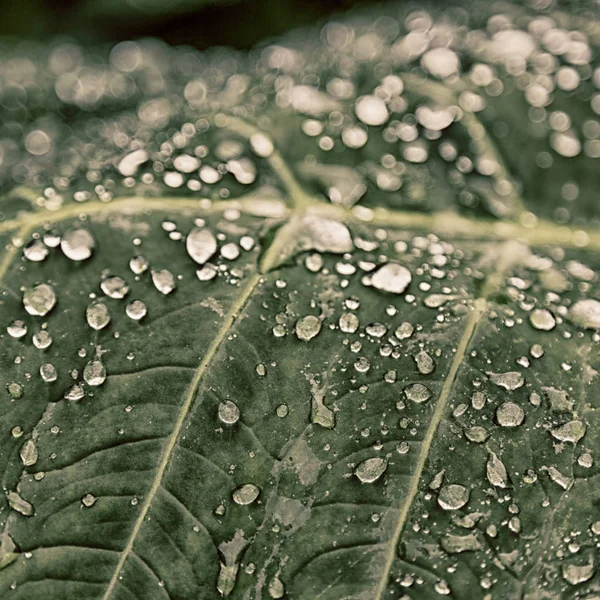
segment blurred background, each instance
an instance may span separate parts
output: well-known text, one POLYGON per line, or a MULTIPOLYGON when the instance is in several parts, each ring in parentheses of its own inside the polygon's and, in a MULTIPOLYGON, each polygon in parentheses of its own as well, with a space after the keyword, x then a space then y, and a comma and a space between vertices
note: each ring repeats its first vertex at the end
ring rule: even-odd
POLYGON ((238 48, 248 48, 265 39, 282 33, 294 27, 312 23, 333 13, 342 12, 356 5, 375 4, 375 0, 1 0, 0 36, 34 39, 40 41, 57 36, 68 36, 86 45, 102 42, 115 42, 149 36, 158 37, 172 44, 185 44, 201 49, 217 45, 223 45, 238 48))

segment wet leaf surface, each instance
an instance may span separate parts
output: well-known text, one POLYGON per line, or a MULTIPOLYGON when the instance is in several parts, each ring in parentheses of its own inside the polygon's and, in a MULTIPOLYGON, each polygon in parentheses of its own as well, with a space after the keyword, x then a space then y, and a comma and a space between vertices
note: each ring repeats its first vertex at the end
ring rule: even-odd
POLYGON ((600 591, 597 457, 599 424, 600 235, 594 197, 599 131, 598 21, 505 8, 465 26, 455 13, 383 11, 379 16, 357 14, 244 55, 230 51, 199 53, 146 41, 118 45, 108 56, 63 43, 47 50, 4 49, 3 129, 0 295, 0 466, 5 494, 0 498, 0 597, 17 599, 190 600, 201 598, 459 598, 594 598, 600 591))

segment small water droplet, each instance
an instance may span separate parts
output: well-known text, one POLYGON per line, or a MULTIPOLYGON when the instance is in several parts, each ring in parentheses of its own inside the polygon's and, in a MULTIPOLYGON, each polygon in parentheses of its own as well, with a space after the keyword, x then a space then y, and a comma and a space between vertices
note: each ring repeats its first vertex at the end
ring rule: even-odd
POLYGON ((319 334, 321 327, 321 320, 317 317, 313 315, 308 315, 301 318, 296 322, 295 329, 296 334, 299 339, 306 342, 309 341, 319 334))

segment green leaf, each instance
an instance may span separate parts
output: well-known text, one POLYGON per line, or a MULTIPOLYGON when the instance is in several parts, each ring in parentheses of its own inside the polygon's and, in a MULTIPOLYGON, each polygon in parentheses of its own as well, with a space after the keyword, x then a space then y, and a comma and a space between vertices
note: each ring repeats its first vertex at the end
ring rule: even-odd
POLYGON ((1 206, 0 463, 5 494, 0 500, 0 597, 13 599, 184 600, 225 597, 340 600, 344 598, 594 598, 600 593, 598 504, 600 271, 598 213, 590 199, 598 156, 597 21, 508 9, 502 15, 473 11, 468 29, 461 11, 357 13, 315 32, 298 34, 249 56, 225 51, 203 54, 144 41, 121 47, 107 59, 68 44, 43 50, 4 49, 7 77, 16 95, 7 92, 1 206), (572 92, 551 94, 540 108, 541 88, 570 85, 577 73, 581 81, 572 92))

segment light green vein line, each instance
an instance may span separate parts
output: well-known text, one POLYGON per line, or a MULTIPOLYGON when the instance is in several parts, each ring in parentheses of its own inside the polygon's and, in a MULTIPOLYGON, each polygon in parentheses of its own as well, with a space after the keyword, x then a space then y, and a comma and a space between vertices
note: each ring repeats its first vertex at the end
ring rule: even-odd
MULTIPOLYGON (((461 121, 471 137, 475 146, 479 149, 480 153, 494 162, 497 166, 492 176, 497 183, 505 181, 511 185, 511 192, 504 197, 510 202, 513 211, 513 217, 517 218, 526 211, 524 203, 518 192, 519 187, 508 171, 504 161, 493 140, 485 127, 475 113, 461 106, 463 112, 461 121)), ((402 73, 401 77, 405 85, 411 92, 428 97, 441 104, 450 104, 459 105, 457 93, 468 86, 461 80, 454 88, 432 80, 419 77, 410 73, 402 73)))
MULTIPOLYGON (((225 317, 216 335, 194 374, 173 430, 165 446, 150 489, 142 506, 127 543, 120 555, 119 560, 102 600, 108 600, 113 592, 119 580, 119 576, 127 559, 132 553, 136 538, 142 527, 160 486, 186 420, 193 406, 199 384, 224 340, 254 292, 262 280, 264 274, 277 264, 278 253, 290 243, 297 230, 295 226, 290 228, 283 226, 278 232, 272 244, 265 253, 261 262, 261 268, 254 274, 250 278, 242 289, 239 296, 225 317)), ((287 225, 295 224, 300 216, 294 214, 287 225)), ((299 208, 298 213, 303 213, 299 208)))
POLYGON ((255 273, 250 277, 236 301, 225 317, 219 330, 195 372, 173 430, 165 446, 151 487, 142 506, 126 545, 122 552, 112 577, 102 600, 109 600, 119 581, 120 574, 128 558, 132 553, 135 541, 144 523, 156 495, 159 489, 166 470, 178 441, 186 419, 193 405, 197 390, 202 378, 228 333, 261 280, 261 273, 255 273))
POLYGON ((0 233, 14 230, 24 226, 32 229, 45 224, 77 218, 81 215, 109 215, 114 213, 133 214, 155 211, 213 214, 224 212, 230 209, 236 209, 247 214, 259 217, 284 217, 288 211, 284 202, 276 199, 262 199, 258 196, 251 195, 234 200, 212 202, 206 199, 183 197, 165 197, 151 198, 139 196, 124 197, 115 199, 110 202, 93 201, 82 204, 69 204, 55 211, 44 211, 27 214, 19 219, 0 222, 0 233))
MULTIPOLYGON (((295 207, 301 207, 311 203, 312 199, 304 190, 299 183, 291 170, 277 149, 278 148, 274 148, 273 153, 266 159, 275 173, 279 177, 295 207)), ((267 134, 255 126, 241 119, 220 113, 215 119, 217 126, 224 127, 249 140, 254 135, 262 135, 270 139, 267 134)))
POLYGON ((386 560, 374 599, 381 600, 386 589, 396 552, 396 548, 406 524, 410 509, 417 494, 422 474, 427 461, 434 437, 446 409, 458 373, 477 327, 486 311, 488 304, 487 299, 502 282, 503 275, 523 252, 523 246, 509 241, 501 247, 500 255, 495 272, 489 276, 480 296, 475 302, 473 310, 469 316, 451 365, 445 380, 437 403, 421 447, 414 473, 411 479, 409 488, 399 507, 399 512, 394 531, 389 543, 386 560))

